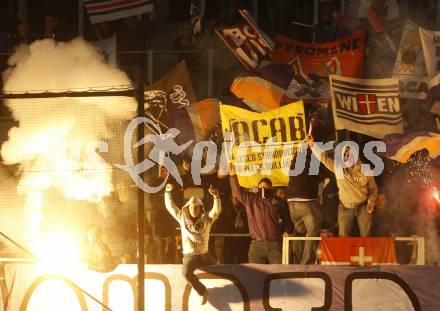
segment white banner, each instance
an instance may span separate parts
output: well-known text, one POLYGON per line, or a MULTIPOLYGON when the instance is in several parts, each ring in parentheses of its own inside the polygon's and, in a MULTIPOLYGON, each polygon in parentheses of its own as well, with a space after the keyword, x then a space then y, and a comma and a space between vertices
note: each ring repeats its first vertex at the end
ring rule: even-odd
POLYGON ((393 72, 393 77, 399 78, 400 98, 426 99, 429 87, 423 50, 418 27, 415 23, 410 20, 406 20, 402 34, 401 42, 399 47, 393 72))
POLYGON ((331 75, 330 79, 333 115, 336 130, 346 129, 355 132, 381 139, 388 134, 403 132, 403 122, 399 99, 398 80, 394 78, 386 79, 357 79, 331 75))
POLYGON ((423 48, 424 57, 425 59, 427 72, 429 77, 435 76, 440 70, 440 32, 437 32, 419 28, 421 40, 423 48))
MULTIPOLYGON (((277 308, 284 310, 343 310, 369 311, 374 310, 412 310, 435 311, 440 310, 440 299, 438 293, 438 281, 440 277, 440 268, 433 266, 380 266, 367 268, 319 266, 279 265, 222 265, 206 267, 203 271, 197 270, 196 274, 208 289, 208 303, 201 307, 197 294, 183 278, 180 265, 147 265, 145 276, 145 311, 196 310, 227 310, 231 311, 270 310, 277 308)), ((107 310, 100 303, 115 311, 124 311, 137 310, 137 265, 121 265, 115 270, 109 273, 100 273, 88 271, 79 271, 61 274, 52 273, 35 264, 5 264, 5 281, 9 291, 3 295, 3 302, 9 298, 7 310, 57 311, 78 310, 107 310)))

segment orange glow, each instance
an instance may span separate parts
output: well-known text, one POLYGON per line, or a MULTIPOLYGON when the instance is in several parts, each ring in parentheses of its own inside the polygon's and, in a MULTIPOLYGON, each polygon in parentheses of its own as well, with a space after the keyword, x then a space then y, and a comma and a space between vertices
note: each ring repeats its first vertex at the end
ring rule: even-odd
POLYGON ((81 269, 80 254, 80 247, 70 235, 65 232, 53 232, 45 237, 39 237, 32 246, 33 251, 41 263, 41 268, 46 272, 58 273, 65 275, 81 269))
POLYGON ((440 196, 438 191, 435 187, 434 189, 433 194, 434 199, 439 203, 440 203, 440 196))

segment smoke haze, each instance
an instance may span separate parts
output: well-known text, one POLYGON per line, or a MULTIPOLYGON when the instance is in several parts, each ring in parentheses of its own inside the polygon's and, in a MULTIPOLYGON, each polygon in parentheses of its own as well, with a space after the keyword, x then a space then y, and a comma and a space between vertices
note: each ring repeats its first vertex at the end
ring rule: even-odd
MULTIPOLYGON (((2 145, 1 155, 5 164, 18 166, 19 180, 9 181, 7 189, 3 186, 2 191, 8 191, 8 198, 0 216, 2 228, 27 228, 27 234, 34 238, 44 224, 53 221, 57 229, 67 222, 66 215, 73 216, 68 209, 83 209, 74 215, 91 222, 96 208, 113 189, 112 178, 112 164, 116 163, 122 151, 122 138, 126 123, 135 115, 136 105, 134 98, 110 96, 104 97, 66 97, 6 100, 6 104, 19 124, 8 132, 9 139, 2 145), (99 153, 99 140, 109 143, 109 153, 99 153), (19 211, 24 217, 15 218, 16 223, 24 220, 24 224, 12 224, 12 219, 8 216, 19 211), (16 189, 19 199, 11 199, 9 192, 16 189)), ((3 73, 4 85, 4 93, 45 91, 58 92, 73 90, 108 89, 112 87, 130 86, 130 82, 125 73, 105 63, 102 56, 90 44, 79 38, 67 43, 57 43, 51 40, 37 41, 29 46, 20 46, 8 61, 9 69, 3 73)), ((70 219, 72 229, 75 225, 84 226, 70 219)))

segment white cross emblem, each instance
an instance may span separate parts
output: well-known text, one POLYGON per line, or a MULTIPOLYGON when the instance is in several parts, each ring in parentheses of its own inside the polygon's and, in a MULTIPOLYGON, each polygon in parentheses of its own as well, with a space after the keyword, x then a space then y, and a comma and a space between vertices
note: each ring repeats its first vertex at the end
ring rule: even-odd
POLYGON ((350 256, 350 259, 352 263, 356 263, 356 261, 359 265, 360 266, 364 266, 366 262, 373 262, 373 257, 371 256, 365 256, 365 247, 358 247, 359 251, 359 255, 357 256, 350 256))

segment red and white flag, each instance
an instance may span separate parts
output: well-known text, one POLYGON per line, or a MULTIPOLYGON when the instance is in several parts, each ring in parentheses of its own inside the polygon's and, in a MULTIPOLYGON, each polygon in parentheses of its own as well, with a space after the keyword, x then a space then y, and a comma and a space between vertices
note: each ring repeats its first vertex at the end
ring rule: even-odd
POLYGON ((395 249, 395 238, 374 238, 330 237, 323 237, 321 241, 321 264, 326 265, 343 265, 360 266, 383 265, 390 265, 397 264, 395 249))
POLYGON ((403 121, 399 98, 399 82, 397 78, 379 79, 359 79, 330 75, 330 88, 332 100, 332 106, 335 128, 337 130, 345 129, 380 139, 383 139, 386 134, 403 133, 403 121))
POLYGON ((128 17, 139 15, 146 13, 152 12, 154 7, 154 0, 84 0, 84 6, 89 16, 90 20, 92 24, 115 20, 128 17))

